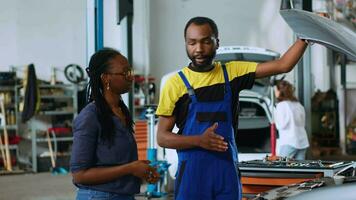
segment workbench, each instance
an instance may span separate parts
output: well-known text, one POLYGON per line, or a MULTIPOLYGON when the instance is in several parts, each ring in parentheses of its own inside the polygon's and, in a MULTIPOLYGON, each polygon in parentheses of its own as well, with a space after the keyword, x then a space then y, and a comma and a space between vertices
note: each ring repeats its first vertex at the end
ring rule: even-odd
POLYGON ((324 177, 331 177, 340 170, 349 165, 353 162, 344 161, 340 162, 330 161, 314 161, 310 160, 298 161, 280 161, 255 160, 251 161, 239 162, 239 167, 241 174, 241 180, 243 187, 243 197, 252 197, 258 194, 279 187, 299 183, 324 177))

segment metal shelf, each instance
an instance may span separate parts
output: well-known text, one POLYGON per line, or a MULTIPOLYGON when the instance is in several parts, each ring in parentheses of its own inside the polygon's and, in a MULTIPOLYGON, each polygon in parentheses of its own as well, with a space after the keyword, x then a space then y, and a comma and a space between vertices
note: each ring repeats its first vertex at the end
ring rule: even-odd
POLYGON ((70 99, 74 97, 67 95, 66 95, 43 95, 39 97, 42 99, 70 99))
MULTIPOLYGON (((18 149, 18 145, 14 145, 12 144, 10 145, 9 146, 9 150, 17 150, 18 149)), ((3 143, 3 147, 0 147, 0 149, 3 148, 1 149, 5 149, 4 144, 3 143)))
MULTIPOLYGON (((15 125, 6 125, 7 130, 17 130, 17 126, 15 125)), ((3 130, 5 128, 2 126, 0 126, 0 130, 3 130)))
POLYGON ((1 86, 0 89, 0 91, 15 91, 15 86, 1 86))
POLYGON ((65 89, 69 88, 73 88, 73 85, 69 84, 57 84, 53 85, 49 84, 40 84, 39 87, 40 89, 44 89, 49 88, 47 89, 54 88, 67 88, 65 89))
MULTIPOLYGON (((73 137, 59 137, 57 136, 55 140, 51 139, 49 140, 54 141, 61 142, 68 141, 72 141, 73 139, 73 137)), ((39 142, 47 142, 47 138, 36 138, 36 141, 39 142)))
MULTIPOLYGON (((61 99, 69 99, 73 98, 72 95, 40 95, 40 98, 43 99, 52 99, 56 100, 61 99)), ((24 97, 22 96, 18 97, 22 100, 24 97)))
POLYGON ((68 111, 41 111, 37 114, 46 115, 68 115, 73 114, 73 111, 72 111, 66 110, 68 111))

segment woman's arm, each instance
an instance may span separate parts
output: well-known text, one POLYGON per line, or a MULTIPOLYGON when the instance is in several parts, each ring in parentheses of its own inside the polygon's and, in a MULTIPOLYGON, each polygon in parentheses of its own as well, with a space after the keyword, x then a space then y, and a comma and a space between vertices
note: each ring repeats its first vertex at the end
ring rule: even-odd
POLYGON ((149 165, 150 162, 146 160, 135 161, 130 163, 118 166, 89 168, 90 169, 81 170, 72 173, 73 177, 75 183, 89 185, 96 184, 100 184, 108 182, 113 181, 123 176, 129 175, 133 175, 149 182, 157 182, 159 177, 159 176, 155 169, 149 165))
POLYGON ((147 181, 156 180, 156 177, 159 177, 155 169, 149 166, 149 161, 136 161, 122 165, 106 167, 94 167, 96 162, 96 151, 98 143, 98 137, 100 130, 100 126, 95 112, 90 111, 87 107, 85 109, 75 120, 73 124, 73 139, 71 159, 71 169, 73 177, 75 183, 84 184, 99 184, 112 181, 126 175, 133 175, 138 177, 147 181))

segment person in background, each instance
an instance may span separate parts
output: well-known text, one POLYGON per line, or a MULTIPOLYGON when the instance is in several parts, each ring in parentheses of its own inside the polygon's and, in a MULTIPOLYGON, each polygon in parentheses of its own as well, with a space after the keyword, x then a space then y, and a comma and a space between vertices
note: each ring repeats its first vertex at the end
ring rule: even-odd
POLYGON ((306 151, 309 146, 308 138, 305 127, 305 112, 304 108, 298 101, 294 94, 294 87, 288 81, 282 80, 277 82, 274 89, 275 95, 278 102, 274 113, 276 126, 278 130, 279 134, 279 144, 280 142, 279 156, 284 157, 290 158, 298 160, 305 160, 306 151))
POLYGON ((293 68, 303 54, 307 46, 306 42, 298 39, 280 59, 262 63, 233 61, 225 64, 213 62, 219 45, 218 29, 214 21, 206 17, 194 17, 187 22, 184 30, 185 48, 191 63, 180 71, 169 78, 163 88, 161 93, 158 107, 156 113, 159 117, 157 136, 158 144, 163 147, 177 149, 179 161, 175 185, 175 199, 180 200, 194 200, 198 199, 211 200, 236 200, 242 198, 242 189, 238 167, 238 157, 234 131, 237 126, 239 93, 242 89, 248 89, 252 87, 255 79, 288 72, 293 68), (175 123, 179 129, 178 134, 172 133, 175 123))
POLYGON ((149 161, 145 160, 138 160, 137 145, 134 136, 134 123, 127 107, 121 98, 121 94, 127 93, 132 85, 133 77, 132 69, 127 59, 114 49, 109 48, 105 48, 95 53, 90 59, 89 66, 86 70, 90 79, 89 85, 90 89, 89 102, 81 111, 74 121, 73 126, 73 141, 70 165, 74 183, 78 188, 76 200, 98 199, 123 200, 133 200, 135 194, 140 192, 140 184, 142 179, 150 183, 154 183, 158 181, 159 175, 154 168, 149 165, 149 161))

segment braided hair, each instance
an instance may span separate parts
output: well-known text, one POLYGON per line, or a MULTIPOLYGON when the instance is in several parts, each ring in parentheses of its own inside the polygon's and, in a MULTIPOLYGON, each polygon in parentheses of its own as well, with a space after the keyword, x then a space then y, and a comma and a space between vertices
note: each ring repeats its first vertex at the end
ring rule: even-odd
MULTIPOLYGON (((110 107, 104 98, 103 93, 104 87, 101 80, 101 75, 106 72, 110 67, 110 61, 117 56, 123 56, 117 50, 110 48, 103 48, 92 55, 92 56, 89 62, 89 66, 86 70, 90 79, 88 87, 89 87, 89 91, 88 102, 93 102, 96 106, 97 110, 97 114, 101 127, 101 131, 100 136, 104 141, 108 141, 111 146, 113 144, 113 140, 115 133, 114 123, 112 117, 113 113, 110 107)), ((118 105, 124 113, 126 120, 126 124, 128 129, 130 133, 134 133, 134 128, 133 130, 134 123, 131 115, 128 108, 125 104, 121 98, 119 99, 118 105)))

